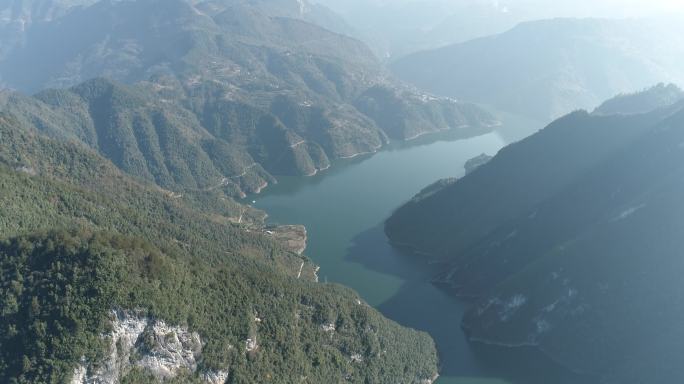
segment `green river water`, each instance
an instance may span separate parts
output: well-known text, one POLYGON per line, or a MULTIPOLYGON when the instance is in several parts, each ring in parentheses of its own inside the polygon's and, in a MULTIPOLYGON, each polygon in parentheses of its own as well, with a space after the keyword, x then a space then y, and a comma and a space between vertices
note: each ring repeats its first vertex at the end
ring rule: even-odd
POLYGON ((270 222, 276 224, 302 224, 307 227, 309 238, 306 254, 321 267, 319 274, 321 282, 339 283, 355 289, 361 297, 388 317, 406 326, 426 331, 435 339, 440 354, 441 374, 438 384, 499 384, 512 382, 501 377, 508 377, 509 371, 536 369, 505 357, 493 359, 506 360, 503 370, 483 364, 480 354, 474 352, 460 330, 459 325, 466 305, 441 291, 429 282, 437 267, 417 257, 403 254, 389 245, 383 231, 383 222, 393 211, 423 188, 441 178, 464 176, 463 164, 469 159, 484 153, 493 155, 510 141, 520 137, 519 133, 513 133, 504 126, 500 131, 468 139, 415 142, 408 144, 395 144, 377 154, 354 159, 339 163, 323 174, 310 178, 279 178, 279 184, 268 188, 263 195, 249 197, 255 207, 268 212, 270 222))

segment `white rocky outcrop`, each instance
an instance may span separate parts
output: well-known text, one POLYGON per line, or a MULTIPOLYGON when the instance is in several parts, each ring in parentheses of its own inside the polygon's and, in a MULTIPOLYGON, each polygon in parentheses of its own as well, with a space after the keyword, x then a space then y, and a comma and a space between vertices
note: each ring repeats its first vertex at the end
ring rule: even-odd
POLYGON ((420 384, 432 384, 437 381, 438 377, 439 379, 439 374, 435 374, 432 378, 427 378, 419 380, 420 384))
POLYGON ((245 347, 247 352, 251 352, 256 351, 259 347, 256 337, 252 337, 254 338, 248 338, 245 342, 245 347))
POLYGON ((87 382, 86 380, 87 372, 84 362, 81 362, 83 363, 76 368, 75 369, 70 384, 79 384, 87 382))
MULTIPOLYGON (((185 327, 167 325, 164 321, 150 318, 133 311, 113 310, 111 324, 112 328, 111 333, 101 336, 109 341, 109 352, 104 361, 94 363, 83 360, 75 369, 70 384, 116 384, 135 366, 151 373, 160 380, 173 378, 184 372, 195 372, 197 368, 197 361, 202 351, 202 341, 199 334, 190 331, 185 327)), ((228 376, 228 372, 208 372, 201 375, 209 384, 223 384, 228 376)))
POLYGON ((187 370, 194 372, 197 367, 196 358, 200 355, 202 347, 201 339, 197 333, 190 333, 187 329, 183 328, 170 326, 161 321, 157 321, 153 324, 149 325, 143 334, 139 349, 142 354, 142 358, 135 364, 147 370, 148 370, 158 377, 167 378, 174 378, 181 370, 187 370))
POLYGON ((120 379, 130 368, 130 357, 140 336, 148 325, 149 319, 140 317, 124 311, 112 311, 112 332, 108 335, 102 335, 110 341, 110 349, 106 359, 98 363, 97 367, 91 366, 84 361, 76 369, 72 380, 72 384, 102 384, 117 383, 120 379))
POLYGON ((219 371, 217 372, 211 371, 203 374, 202 376, 204 380, 205 381, 209 384, 224 384, 228 378, 229 376, 229 372, 225 371, 219 371))
POLYGON ((322 324, 321 327, 324 332, 326 332, 331 333, 336 331, 336 325, 333 323, 328 323, 326 324, 322 324))

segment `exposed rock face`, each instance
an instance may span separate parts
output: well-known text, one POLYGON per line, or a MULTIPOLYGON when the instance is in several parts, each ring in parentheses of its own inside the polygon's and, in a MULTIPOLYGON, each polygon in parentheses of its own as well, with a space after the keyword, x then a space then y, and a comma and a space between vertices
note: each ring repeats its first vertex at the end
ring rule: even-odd
MULTIPOLYGON (((197 359, 201 353, 202 341, 197 333, 188 331, 187 328, 168 325, 163 321, 141 316, 134 312, 114 310, 112 314, 112 332, 104 337, 111 341, 109 356, 104 361, 94 364, 84 360, 75 370, 70 384, 101 384, 118 383, 123 376, 134 367, 138 367, 150 372, 159 379, 168 379, 173 378, 183 371, 195 372, 197 368, 197 359), (140 356, 132 361, 132 356, 140 356)), ((228 375, 221 372, 210 372, 203 375, 209 383, 223 383, 228 375)))
POLYGON ((432 384, 439 378, 439 374, 435 374, 432 378, 426 379, 421 380, 420 383, 423 384, 432 384))
POLYGON ((228 378, 229 374, 229 372, 225 371, 219 371, 217 372, 208 372, 203 375, 204 380, 208 383, 211 384, 224 384, 228 378))
POLYGON ((76 384, 87 383, 86 379, 87 371, 86 367, 82 365, 79 365, 74 371, 70 384, 76 384))
POLYGON ((123 311, 113 311, 112 334, 105 336, 111 340, 109 355, 106 360, 97 365, 99 367, 89 367, 83 362, 81 366, 77 368, 78 375, 75 374, 72 383, 93 384, 115 383, 130 367, 130 358, 131 354, 135 349, 136 343, 140 336, 148 325, 149 319, 142 318, 123 311))
POLYGON ((173 378, 180 370, 187 369, 194 372, 197 368, 196 357, 201 353, 202 345, 199 335, 196 333, 191 333, 182 328, 170 326, 161 321, 159 321, 148 327, 143 334, 139 344, 139 349, 143 351, 144 355, 137 365, 142 367, 154 373, 156 377, 173 378))
POLYGON ((251 337, 253 338, 248 338, 245 342, 245 350, 248 352, 252 352, 256 351, 259 347, 256 337, 251 337))

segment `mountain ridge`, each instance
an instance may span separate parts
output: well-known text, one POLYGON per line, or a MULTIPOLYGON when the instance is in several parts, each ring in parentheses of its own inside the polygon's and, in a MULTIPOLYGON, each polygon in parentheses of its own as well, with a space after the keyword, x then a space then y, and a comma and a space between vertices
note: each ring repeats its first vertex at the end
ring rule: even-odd
POLYGON ((487 132, 497 123, 495 117, 474 105, 428 95, 390 78, 368 48, 360 41, 326 30, 298 17, 299 3, 289 0, 275 3, 271 0, 256 3, 233 0, 189 1, 140 0, 121 2, 98 2, 88 7, 78 7, 61 17, 29 28, 26 42, 0 63, 0 76, 19 89, 42 89, 50 84, 71 89, 42 91, 32 99, 5 96, 5 108, 24 115, 23 120, 38 122, 37 127, 59 136, 59 130, 81 127, 82 132, 66 132, 64 136, 84 141, 133 175, 157 182, 166 189, 204 189, 224 185, 234 197, 259 192, 280 175, 313 175, 328 168, 337 159, 376 152, 390 140, 406 140, 426 133, 456 130, 467 136, 487 132), (117 99, 100 103, 80 102, 72 95, 96 83, 89 77, 107 77, 119 92, 118 98, 131 98, 112 109, 117 99), (121 125, 106 123, 92 112, 113 114, 121 125), (65 39, 72 42, 67 50, 60 42, 65 39), (55 60, 38 60, 48 54, 55 60), (50 121, 62 121, 61 128, 50 121))
MULTIPOLYGON (((676 250, 681 248, 682 224, 675 199, 682 192, 681 143, 684 139, 684 102, 658 104, 647 113, 641 107, 632 114, 590 114, 584 110, 565 116, 529 138, 505 148, 491 160, 459 180, 438 184, 395 212, 385 225, 390 240, 412 248, 423 257, 433 257, 444 264, 444 272, 435 277, 435 283, 454 295, 465 297, 474 302, 460 325, 473 342, 510 347, 527 346, 541 351, 570 370, 590 374, 607 383, 638 383, 656 378, 666 382, 681 376, 681 367, 675 362, 680 353, 669 341, 684 313, 675 303, 682 293, 671 287, 682 266, 676 250), (642 345, 649 345, 648 352, 642 351, 642 345)), ((650 100, 653 89, 629 98, 650 100)), ((631 103, 619 103, 623 108, 631 103)))
POLYGON ((631 93, 660 82, 683 83, 684 75, 675 64, 684 55, 678 37, 664 41, 661 36, 676 35, 680 24, 661 19, 625 20, 556 18, 522 23, 503 33, 408 56, 390 64, 397 77, 440 95, 457 97, 493 106, 498 109, 547 121, 560 117, 576 109, 593 109, 603 101, 619 93, 631 93))

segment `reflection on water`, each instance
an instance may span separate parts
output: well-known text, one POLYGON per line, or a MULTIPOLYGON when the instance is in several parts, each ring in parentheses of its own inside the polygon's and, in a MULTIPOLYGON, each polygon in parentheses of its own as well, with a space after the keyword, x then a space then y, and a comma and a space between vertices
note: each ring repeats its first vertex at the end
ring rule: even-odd
MULTIPOLYGON (((322 281, 341 283, 354 289, 371 305, 377 308, 388 317, 404 325, 429 332, 437 342, 441 363, 440 384, 500 384, 510 382, 499 378, 508 376, 511 364, 541 373, 541 368, 524 361, 490 351, 471 348, 460 329, 461 318, 466 307, 428 282, 439 266, 430 264, 425 260, 398 252, 389 245, 383 231, 383 222, 395 209, 424 187, 441 178, 464 175, 463 164, 469 159, 483 153, 493 155, 506 144, 501 135, 493 133, 474 138, 457 141, 437 141, 427 138, 411 146, 396 145, 378 154, 355 159, 337 165, 324 174, 311 178, 282 178, 277 186, 272 187, 262 196, 256 197, 256 207, 268 211, 272 223, 293 223, 306 225, 309 233, 309 243, 306 254, 321 266, 320 276, 322 281), (492 361, 505 363, 491 365, 492 361)), ((541 379, 549 380, 551 376, 540 374, 541 379)), ((524 380, 525 384, 537 381, 524 380)))

